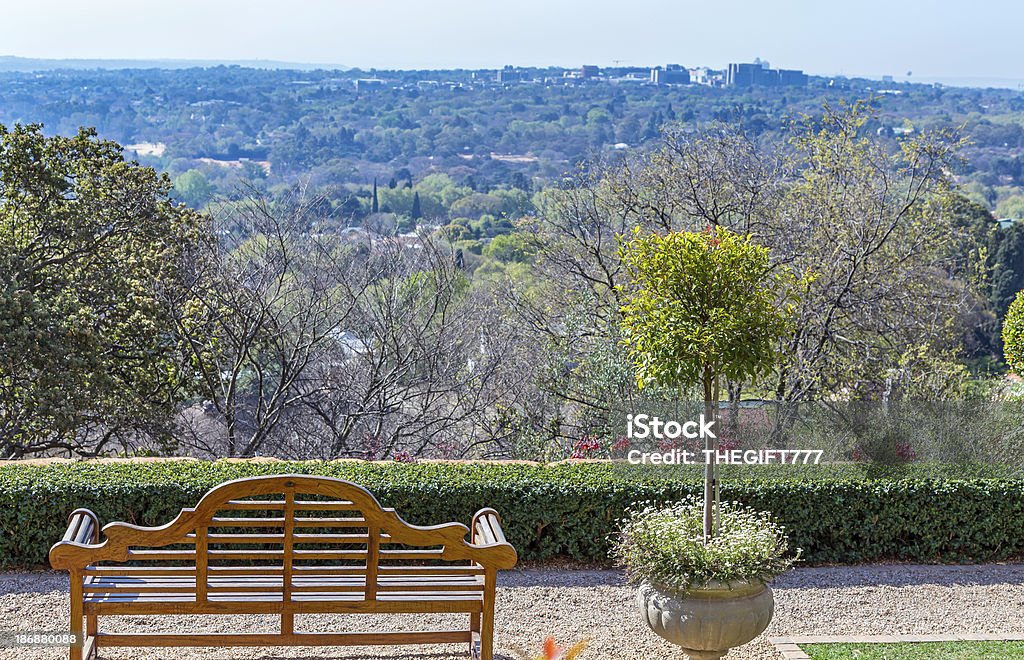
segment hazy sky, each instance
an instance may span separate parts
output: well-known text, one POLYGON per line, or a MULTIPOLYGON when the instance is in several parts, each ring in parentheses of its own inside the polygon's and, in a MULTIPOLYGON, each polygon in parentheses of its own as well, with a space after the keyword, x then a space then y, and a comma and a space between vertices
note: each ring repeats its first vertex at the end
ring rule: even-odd
POLYGON ((583 63, 638 65, 669 63, 721 67, 730 61, 748 61, 758 56, 784 68, 801 68, 816 74, 912 75, 916 79, 966 77, 1024 79, 1020 30, 1024 20, 1024 3, 1020 0, 789 0, 742 2, 735 0, 393 0, 387 1, 307 0, 4 0, 0 30, 0 55, 53 58, 267 59, 384 68, 498 67, 505 64, 577 66, 583 63))

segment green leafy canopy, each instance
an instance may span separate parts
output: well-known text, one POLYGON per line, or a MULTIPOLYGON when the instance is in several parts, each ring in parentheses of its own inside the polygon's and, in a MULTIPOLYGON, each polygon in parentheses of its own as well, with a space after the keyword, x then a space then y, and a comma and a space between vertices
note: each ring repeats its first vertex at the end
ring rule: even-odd
POLYGON ((777 359, 777 340, 788 333, 791 302, 780 294, 793 279, 786 272, 770 267, 768 250, 746 237, 720 227, 709 231, 642 235, 638 229, 619 251, 632 281, 624 287, 627 301, 621 308, 625 341, 636 366, 637 381, 641 388, 649 384, 677 387, 698 384, 721 375, 736 382, 762 375, 777 359))
POLYGON ((1020 291, 1008 309, 1004 322, 1002 335, 1004 346, 1004 354, 1007 364, 1019 375, 1024 376, 1024 291, 1020 291))
POLYGON ((101 440, 122 428, 159 423, 184 391, 184 376, 176 350, 173 319, 166 300, 180 296, 182 255, 207 236, 205 218, 171 201, 169 180, 152 170, 124 160, 119 146, 85 129, 70 137, 46 137, 38 125, 9 128, 0 125, 0 454, 5 457, 63 447, 90 433, 101 440))

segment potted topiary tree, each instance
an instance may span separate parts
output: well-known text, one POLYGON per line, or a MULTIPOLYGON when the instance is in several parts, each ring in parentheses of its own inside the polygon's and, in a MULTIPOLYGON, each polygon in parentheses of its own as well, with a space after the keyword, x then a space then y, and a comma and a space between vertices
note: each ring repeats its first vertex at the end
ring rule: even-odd
POLYGON ((764 631, 771 619, 774 607, 773 595, 766 583, 792 565, 788 541, 782 529, 765 513, 759 513, 735 503, 721 503, 718 516, 719 528, 712 542, 706 543, 703 538, 703 504, 697 498, 671 506, 646 506, 634 510, 624 523, 614 553, 618 564, 626 568, 630 580, 638 584, 638 600, 643 618, 657 634, 682 648, 692 658, 702 660, 718 659, 732 647, 745 644, 764 631))
MULTIPOLYGON (((652 384, 674 388, 702 387, 706 419, 717 419, 720 379, 740 382, 761 376, 775 363, 777 341, 788 333, 790 305, 779 292, 794 290, 789 274, 771 266, 767 249, 722 227, 705 231, 642 235, 638 230, 619 252, 630 277, 623 289, 622 328, 640 389, 652 384)), ((767 581, 787 566, 779 559, 786 546, 780 530, 765 518, 734 508, 720 508, 718 501, 718 469, 714 462, 706 463, 702 504, 663 509, 642 509, 625 523, 618 552, 620 560, 640 583, 638 598, 642 614, 654 631, 684 648, 692 658, 720 658, 729 648, 746 643, 765 630, 773 611, 773 598, 767 581)), ((718 451, 718 438, 705 437, 705 450, 718 451)))

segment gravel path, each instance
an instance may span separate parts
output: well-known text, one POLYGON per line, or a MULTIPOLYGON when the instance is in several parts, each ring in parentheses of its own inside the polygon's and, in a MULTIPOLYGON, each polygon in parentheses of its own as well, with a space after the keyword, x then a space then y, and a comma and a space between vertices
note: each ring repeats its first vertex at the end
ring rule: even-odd
MULTIPOLYGON (((872 565, 859 567, 805 568, 795 570, 775 581, 776 615, 766 635, 726 656, 730 659, 779 658, 766 636, 829 634, 855 634, 1024 633, 1024 564, 967 566, 872 565)), ((552 635, 561 642, 591 637, 591 648, 583 657, 590 660, 683 659, 683 654, 643 627, 631 601, 633 593, 616 571, 528 569, 501 574, 497 602, 498 658, 518 660, 517 647, 536 651, 545 636, 552 635)), ((67 578, 51 571, 0 573, 0 629, 43 630, 61 628, 68 614, 67 578)), ((103 659, 175 658, 184 660, 226 658, 315 658, 452 660, 467 657, 461 646, 325 649, 103 649, 103 659)), ((264 616, 211 617, 143 618, 124 617, 101 619, 101 629, 139 632, 160 630, 225 631, 233 628, 249 632, 274 630, 275 618, 264 616)), ((301 631, 354 629, 368 619, 311 615, 298 620, 301 631)), ((443 616, 379 617, 372 624, 384 628, 442 625, 453 620, 443 616)), ((55 649, 0 649, 0 659, 43 660, 66 658, 66 651, 55 649)))

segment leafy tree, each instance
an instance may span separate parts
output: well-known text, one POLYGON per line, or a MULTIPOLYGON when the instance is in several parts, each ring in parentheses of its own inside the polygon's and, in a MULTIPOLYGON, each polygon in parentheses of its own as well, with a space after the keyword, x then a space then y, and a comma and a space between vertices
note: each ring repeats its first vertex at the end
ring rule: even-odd
POLYGON ((532 190, 532 183, 526 175, 518 171, 513 173, 510 180, 510 184, 512 188, 524 191, 528 193, 532 190))
POLYGON ((1001 218, 1008 218, 1024 220, 1024 195, 1018 194, 1006 198, 999 202, 996 207, 996 214, 1001 218))
POLYGON ((806 399, 847 388, 878 388, 906 349, 925 343, 941 353, 959 351, 969 310, 977 301, 977 283, 959 251, 968 232, 955 226, 946 201, 950 183, 948 174, 961 140, 947 131, 918 133, 902 140, 895 152, 863 130, 872 112, 862 103, 835 110, 827 108, 819 122, 808 121, 793 141, 799 157, 799 179, 787 190, 778 212, 755 235, 787 260, 796 271, 816 274, 796 310, 796 322, 802 330, 783 347, 787 358, 777 371, 775 389, 779 399, 793 400, 806 399))
POLYGON ((586 119, 587 125, 592 127, 605 126, 611 123, 612 117, 608 110, 603 108, 592 108, 587 112, 586 119))
POLYGON ((501 200, 502 204, 502 214, 510 218, 520 218, 535 213, 536 210, 533 205, 531 200, 531 196, 525 189, 515 188, 509 189, 500 189, 490 192, 491 196, 495 197, 501 200))
POLYGON ((214 194, 216 189, 207 179, 203 173, 196 169, 190 169, 175 178, 173 187, 175 196, 193 208, 202 209, 214 194))
POLYGON ((440 232, 443 237, 452 242, 464 241, 473 239, 472 231, 466 226, 461 224, 453 223, 441 228, 440 232))
POLYGON ((497 236, 492 239, 483 250, 484 255, 505 263, 527 263, 532 260, 535 250, 531 240, 519 233, 511 233, 497 236))
MULTIPOLYGON (((722 227, 704 232, 669 232, 663 235, 634 232, 633 238, 620 249, 630 281, 621 287, 625 293, 621 324, 625 341, 636 368, 636 378, 641 389, 653 385, 680 388, 697 385, 703 389, 706 419, 716 419, 719 383, 723 377, 738 382, 764 375, 777 359, 777 341, 789 333, 787 314, 791 307, 778 305, 779 294, 784 284, 778 270, 772 270, 767 249, 722 227)), ((713 507, 718 493, 715 465, 706 465, 704 535, 707 540, 713 535, 713 507)), ((718 438, 705 438, 705 449, 718 451, 718 438)))
POLYGON ((1004 347, 1004 354, 1007 364, 1019 375, 1024 376, 1024 291, 1020 291, 1010 306, 1004 322, 1002 335, 1004 347))
POLYGON ((407 188, 392 188, 383 187, 378 190, 378 196, 379 210, 386 213, 392 212, 397 213, 403 213, 408 211, 411 207, 413 199, 413 191, 407 188))
POLYGON ((990 303, 998 318, 1002 318, 1020 290, 1024 289, 1024 222, 1016 222, 1005 229, 998 230, 994 238, 995 247, 992 252, 993 264, 991 280, 990 303))
POLYGON ((404 166, 395 172, 394 177, 399 184, 403 184, 407 187, 412 187, 412 175, 409 169, 404 166))
MULTIPOLYGON (((1014 280, 1013 274, 1008 277, 1004 265, 997 260, 1001 238, 1006 235, 988 209, 962 193, 954 193, 949 196, 948 212, 954 232, 962 236, 961 246, 957 251, 964 270, 974 269, 980 271, 976 277, 979 302, 976 306, 975 318, 964 338, 968 356, 974 358, 996 357, 1000 343, 999 337, 1001 322, 994 310, 999 309, 993 298, 993 277, 998 269, 1003 283, 1014 280)), ((1024 279, 1016 289, 1024 288, 1024 279)), ((1005 313, 1006 302, 1000 311, 1005 313)))
MULTIPOLYGON (((948 174, 959 140, 949 133, 922 133, 902 141, 895 151, 863 129, 871 111, 861 103, 835 110, 830 109, 796 129, 792 151, 784 162, 745 136, 720 126, 694 133, 670 126, 659 150, 592 167, 555 195, 539 228, 549 246, 543 253, 559 277, 595 292, 595 316, 605 318, 621 306, 614 293, 621 267, 613 238, 637 228, 660 232, 720 226, 751 237, 771 250, 772 258, 800 273, 815 273, 796 308, 800 332, 787 338, 770 387, 778 399, 788 401, 813 399, 856 386, 860 394, 875 391, 906 349, 924 342, 942 352, 953 352, 972 321, 968 315, 980 302, 978 282, 962 252, 967 230, 955 226, 944 202, 950 183, 948 174)), ((733 399, 740 384, 729 383, 733 399)))
POLYGON ((479 218, 484 215, 489 215, 496 216, 502 214, 503 206, 502 200, 490 194, 478 193, 474 193, 460 199, 452 205, 450 209, 451 213, 460 217, 474 218, 479 218))
POLYGON ((170 199, 171 182, 151 169, 123 161, 119 145, 96 138, 95 131, 83 129, 73 137, 45 137, 39 125, 0 127, 0 456, 9 457, 56 451, 96 454, 136 433, 159 431, 188 384, 176 340, 175 319, 166 300, 180 297, 182 261, 191 249, 208 238, 204 217, 170 199))

